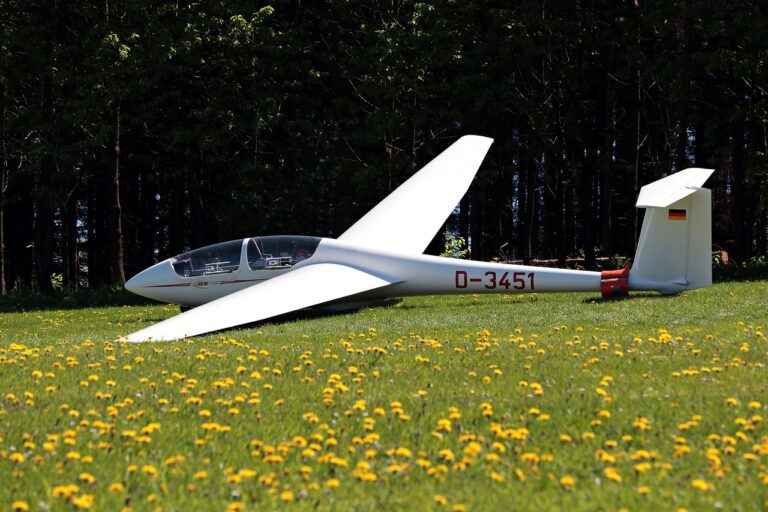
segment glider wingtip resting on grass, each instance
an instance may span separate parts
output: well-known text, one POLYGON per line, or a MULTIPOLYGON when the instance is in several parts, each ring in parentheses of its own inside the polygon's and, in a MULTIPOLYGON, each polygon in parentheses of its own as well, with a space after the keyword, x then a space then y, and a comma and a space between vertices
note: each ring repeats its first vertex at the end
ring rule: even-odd
POLYGON ((120 339, 133 342, 173 340, 248 324, 312 306, 356 306, 398 296, 467 293, 508 293, 578 291, 600 291, 603 296, 624 296, 631 290, 655 290, 667 295, 711 285, 711 192, 701 187, 714 170, 693 168, 681 171, 642 187, 636 207, 646 209, 633 267, 615 271, 599 272, 503 264, 430 256, 422 253, 468 189, 493 140, 485 137, 471 135, 462 137, 405 182, 336 239, 301 236, 269 236, 246 238, 200 248, 162 261, 134 276, 125 285, 131 292, 157 300, 190 306, 194 308, 120 339))

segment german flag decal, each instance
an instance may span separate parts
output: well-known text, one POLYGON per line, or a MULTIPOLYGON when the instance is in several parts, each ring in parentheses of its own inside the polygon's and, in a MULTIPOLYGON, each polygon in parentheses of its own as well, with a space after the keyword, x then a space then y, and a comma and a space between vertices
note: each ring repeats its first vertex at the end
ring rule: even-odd
POLYGON ((668 220, 686 220, 687 216, 687 213, 685 209, 668 209, 668 220))

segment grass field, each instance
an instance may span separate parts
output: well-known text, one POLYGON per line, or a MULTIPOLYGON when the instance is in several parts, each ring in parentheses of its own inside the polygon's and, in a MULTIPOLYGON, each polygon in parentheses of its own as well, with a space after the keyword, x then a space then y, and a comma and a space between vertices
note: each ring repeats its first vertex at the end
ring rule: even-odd
POLYGON ((597 300, 594 294, 424 297, 341 315, 302 314, 283 321, 182 342, 128 345, 109 341, 176 313, 171 306, 141 305, 79 309, 42 309, 0 314, 0 510, 238 510, 275 509, 596 510, 752 510, 768 508, 768 282, 724 283, 671 298, 649 295, 614 301, 597 300))

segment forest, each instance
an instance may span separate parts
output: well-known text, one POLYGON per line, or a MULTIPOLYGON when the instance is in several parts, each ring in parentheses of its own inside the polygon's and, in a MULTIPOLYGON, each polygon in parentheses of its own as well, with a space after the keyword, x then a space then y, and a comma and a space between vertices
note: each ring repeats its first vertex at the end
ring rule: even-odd
POLYGON ((194 247, 236 238, 270 234, 337 236, 407 178, 463 134, 492 136, 495 141, 471 188, 429 251, 441 253, 446 233, 468 240, 472 259, 565 260, 579 255, 585 268, 595 268, 597 257, 632 256, 642 218, 634 206, 640 186, 686 167, 713 167, 713 250, 723 250, 737 263, 768 257, 768 2, 741 0, 425 0, 313 1, 157 0, 0 0, 0 293, 115 286, 152 263, 194 247))

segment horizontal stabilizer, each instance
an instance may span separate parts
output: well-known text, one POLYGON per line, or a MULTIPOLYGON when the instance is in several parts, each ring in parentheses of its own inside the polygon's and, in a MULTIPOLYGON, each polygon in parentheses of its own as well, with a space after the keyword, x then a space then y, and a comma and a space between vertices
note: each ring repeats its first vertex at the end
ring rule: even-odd
POLYGON ((642 187, 636 205, 637 208, 645 208, 654 207, 665 208, 689 196, 702 186, 714 171, 713 169, 693 168, 688 168, 642 187))
POLYGON ((220 330, 254 322, 389 285, 393 282, 344 265, 331 263, 321 263, 302 267, 205 304, 136 332, 118 340, 132 342, 173 340, 220 330))

